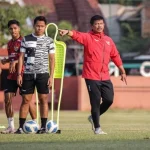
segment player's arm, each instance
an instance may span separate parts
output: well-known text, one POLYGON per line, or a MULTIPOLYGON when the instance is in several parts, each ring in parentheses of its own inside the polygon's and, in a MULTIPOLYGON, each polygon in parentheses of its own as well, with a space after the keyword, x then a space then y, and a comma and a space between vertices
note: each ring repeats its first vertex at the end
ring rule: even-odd
POLYGON ((126 86, 127 84, 126 73, 122 63, 122 61, 120 57, 120 55, 113 41, 112 42, 112 47, 111 51, 110 56, 112 60, 119 69, 121 73, 121 79, 124 83, 125 81, 126 86))
MULTIPOLYGON (((10 71, 11 73, 16 72, 16 66, 18 66, 18 60, 15 60, 11 62, 10 65, 10 71)), ((19 60, 20 53, 19 51, 17 57, 19 60)))
POLYGON ((49 54, 49 63, 50 77, 48 83, 49 88, 52 86, 53 82, 54 75, 55 61, 55 54, 53 53, 54 54, 49 54))
POLYGON ((61 36, 67 35, 71 37, 73 36, 73 31, 67 30, 59 29, 59 32, 61 36))
POLYGON ((17 73, 17 77, 18 75, 17 80, 17 84, 20 86, 22 86, 22 81, 23 83, 22 78, 22 68, 24 63, 24 59, 26 50, 25 39, 23 39, 21 43, 20 52, 18 62, 18 66, 17 71, 18 69, 17 73))
MULTIPOLYGON (((1 61, 1 62, 4 66, 5 64, 10 62, 9 56, 8 58, 6 58, 4 57, 1 61)), ((7 48, 10 46, 9 45, 9 44, 7 44, 7 48)), ((8 48, 7 50, 7 54, 8 52, 8 48)))
POLYGON ((1 60, 1 62, 4 66, 5 64, 10 62, 9 58, 5 59, 7 58, 5 58, 1 60))
POLYGON ((18 62, 18 60, 13 60, 15 61, 10 62, 10 65, 9 72, 12 73, 16 72, 16 66, 18 62))
POLYGON ((20 55, 18 61, 18 76, 21 75, 22 71, 23 64, 24 60, 25 53, 24 52, 20 52, 20 55))
POLYGON ((49 88, 52 86, 53 82, 54 75, 55 63, 55 49, 53 40, 50 44, 49 51, 49 69, 50 75, 47 85, 48 83, 49 88))
POLYGON ((18 75, 17 80, 17 84, 20 86, 22 86, 22 70, 24 59, 25 53, 24 52, 20 52, 20 55, 18 61, 18 70, 17 77, 18 75))
POLYGON ((126 83, 127 86, 127 84, 126 73, 124 68, 122 64, 121 66, 118 66, 119 69, 121 73, 121 80, 126 83))
POLYGON ((78 42, 83 45, 86 45, 87 41, 87 33, 85 33, 73 30, 72 31, 70 30, 65 30, 59 29, 59 32, 61 36, 68 35, 69 36, 74 40, 78 42))

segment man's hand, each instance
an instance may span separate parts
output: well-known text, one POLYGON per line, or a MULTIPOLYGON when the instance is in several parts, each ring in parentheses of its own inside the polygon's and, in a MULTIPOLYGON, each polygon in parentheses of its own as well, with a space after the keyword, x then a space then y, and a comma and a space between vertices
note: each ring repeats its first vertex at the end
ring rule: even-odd
POLYGON ((67 35, 69 32, 69 30, 66 30, 58 29, 61 36, 67 35))
POLYGON ((1 63, 4 65, 9 61, 5 58, 1 60, 1 63))
POLYGON ((49 77, 48 82, 47 84, 49 88, 51 88, 53 83, 53 78, 51 77, 49 77))
POLYGON ((121 75, 121 79, 124 83, 125 81, 126 86, 127 84, 126 74, 124 73, 122 74, 121 75))
POLYGON ((17 83, 19 86, 20 88, 22 85, 22 76, 20 75, 18 75, 17 79, 17 83))
POLYGON ((14 73, 16 70, 16 62, 14 61, 10 63, 9 71, 10 73, 14 73))

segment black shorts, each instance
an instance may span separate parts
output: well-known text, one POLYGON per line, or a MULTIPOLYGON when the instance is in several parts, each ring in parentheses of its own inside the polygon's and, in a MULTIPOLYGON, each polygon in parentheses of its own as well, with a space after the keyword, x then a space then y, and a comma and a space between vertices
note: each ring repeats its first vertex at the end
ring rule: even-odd
POLYGON ((24 74, 23 77, 23 83, 21 89, 21 94, 33 94, 35 89, 36 86, 36 88, 38 93, 41 94, 48 94, 49 92, 49 88, 47 84, 48 82, 49 77, 49 73, 42 73, 40 74, 24 74))
POLYGON ((4 89, 4 92, 7 93, 15 93, 16 94, 18 87, 19 87, 16 80, 13 80, 7 79, 6 82, 4 89))

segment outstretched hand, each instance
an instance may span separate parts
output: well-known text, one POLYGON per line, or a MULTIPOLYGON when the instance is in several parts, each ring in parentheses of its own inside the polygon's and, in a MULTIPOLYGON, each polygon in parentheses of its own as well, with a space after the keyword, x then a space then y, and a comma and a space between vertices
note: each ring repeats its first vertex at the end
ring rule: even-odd
POLYGON ((67 35, 69 31, 68 30, 58 29, 61 36, 67 35))
POLYGON ((7 59, 5 58, 1 60, 1 62, 4 66, 7 62, 7 59))
POLYGON ((121 74, 121 79, 124 83, 125 81, 126 86, 127 84, 126 74, 121 74))

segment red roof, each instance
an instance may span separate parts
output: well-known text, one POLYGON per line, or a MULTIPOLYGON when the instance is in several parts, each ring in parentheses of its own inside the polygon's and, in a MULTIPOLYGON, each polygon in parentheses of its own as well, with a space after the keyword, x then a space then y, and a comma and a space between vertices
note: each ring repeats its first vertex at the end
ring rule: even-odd
POLYGON ((27 5, 36 5, 43 6, 47 8, 48 8, 48 10, 50 13, 55 11, 55 8, 53 0, 24 0, 24 3, 27 5))

